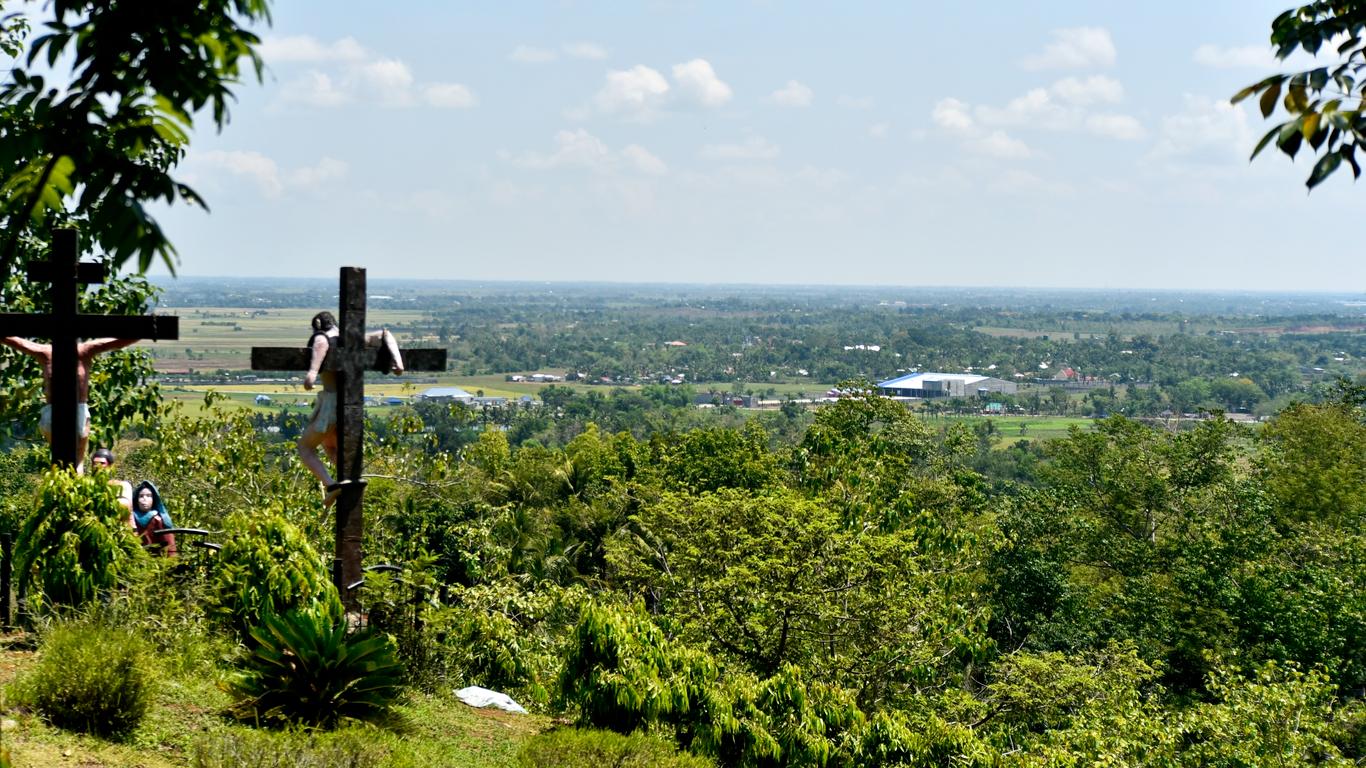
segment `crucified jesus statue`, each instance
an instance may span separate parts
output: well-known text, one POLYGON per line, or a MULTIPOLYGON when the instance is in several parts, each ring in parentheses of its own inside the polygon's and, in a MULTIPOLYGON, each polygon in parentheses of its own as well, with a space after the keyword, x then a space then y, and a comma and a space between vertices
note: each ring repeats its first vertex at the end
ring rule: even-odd
MULTIPOLYGON (((90 373, 94 358, 102 353, 124 348, 135 344, 139 339, 98 338, 80 342, 77 346, 76 380, 77 384, 77 418, 76 422, 77 472, 82 474, 90 433, 91 419, 88 401, 90 373)), ((46 402, 40 416, 40 429, 47 440, 51 443, 52 405, 52 394, 51 387, 53 360, 52 348, 50 344, 39 343, 20 337, 9 336, 0 338, 0 343, 20 351, 36 359, 41 364, 46 402)))
MULTIPOLYGON (((313 332, 309 340, 310 366, 303 379, 304 389, 312 390, 316 382, 321 381, 323 388, 317 397, 313 411, 297 445, 301 461, 325 487, 324 507, 334 503, 346 481, 336 482, 318 455, 317 448, 321 445, 335 465, 337 461, 337 397, 336 374, 324 368, 323 364, 329 352, 339 342, 340 332, 335 317, 331 312, 323 311, 314 316, 311 322, 313 332)), ((401 375, 404 370, 402 357, 396 341, 387 328, 365 334, 365 346, 382 346, 389 355, 388 368, 395 375, 401 375)))

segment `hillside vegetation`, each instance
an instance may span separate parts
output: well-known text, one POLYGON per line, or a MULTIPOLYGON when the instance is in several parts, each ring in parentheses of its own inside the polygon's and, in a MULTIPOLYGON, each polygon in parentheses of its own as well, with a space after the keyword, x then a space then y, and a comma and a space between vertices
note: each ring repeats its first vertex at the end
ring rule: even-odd
POLYGON ((1292 406, 1255 433, 1218 418, 1167 431, 1115 416, 1047 443, 991 450, 999 436, 952 421, 929 424, 898 403, 862 391, 820 408, 788 438, 758 423, 657 431, 647 437, 580 425, 555 449, 492 428, 448 451, 417 410, 401 406, 367 443, 366 562, 402 568, 369 574, 359 594, 365 620, 345 617, 327 577, 332 521, 288 442, 261 434, 248 414, 213 404, 193 418, 165 412, 144 439, 119 444, 119 476, 156 481, 179 525, 207 529, 224 547, 217 555, 184 542, 176 562, 142 552, 102 480, 46 471, 37 452, 11 451, 0 465, 6 523, 15 533, 32 628, 8 651, 4 738, 17 764, 166 765, 315 765, 356 754, 354 765, 510 765, 573 752, 594 765, 613 755, 645 765, 805 766, 1056 765, 1352 765, 1366 756, 1366 646, 1362 521, 1366 508, 1366 425, 1360 390, 1344 384, 1327 402, 1292 406), (81 685, 117 686, 148 706, 129 728, 106 733, 63 715, 81 685), (451 693, 467 684, 507 691, 537 715, 471 713, 451 693), (607 731, 648 734, 646 741, 611 742, 607 731), (598 731, 563 735, 548 720, 598 731))

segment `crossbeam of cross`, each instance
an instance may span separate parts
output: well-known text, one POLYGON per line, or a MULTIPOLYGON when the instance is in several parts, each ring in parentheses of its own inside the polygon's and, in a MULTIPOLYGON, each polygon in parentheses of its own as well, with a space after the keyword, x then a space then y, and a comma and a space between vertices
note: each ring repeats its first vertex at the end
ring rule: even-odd
MULTIPOLYGON (((345 482, 336 503, 335 542, 333 580, 348 610, 358 610, 357 595, 346 587, 363 578, 361 545, 363 536, 362 507, 364 486, 362 482, 364 412, 364 371, 369 370, 388 371, 390 363, 385 349, 366 347, 366 271, 358 267, 341 267, 340 272, 339 311, 338 318, 340 337, 324 361, 323 367, 336 373, 338 406, 337 437, 338 449, 336 478, 345 482)), ((312 361, 309 348, 252 347, 251 366, 254 371, 307 371, 312 361)), ((400 349, 405 370, 444 371, 446 366, 446 349, 400 349)))
POLYGON ((31 282, 50 282, 51 311, 47 314, 0 313, 0 336, 15 336, 49 338, 52 346, 52 366, 48 400, 52 408, 50 448, 54 463, 64 466, 78 466, 76 431, 79 396, 77 373, 79 339, 105 336, 122 339, 178 340, 178 317, 161 315, 141 316, 117 316, 79 313, 79 285, 104 282, 108 274, 104 265, 78 261, 78 234, 76 229, 54 229, 49 261, 30 263, 26 275, 31 282))

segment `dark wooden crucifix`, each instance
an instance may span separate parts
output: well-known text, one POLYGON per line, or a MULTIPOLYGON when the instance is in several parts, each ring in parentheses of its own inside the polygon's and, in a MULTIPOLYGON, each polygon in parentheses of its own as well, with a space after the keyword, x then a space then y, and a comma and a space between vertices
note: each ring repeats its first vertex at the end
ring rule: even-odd
MULTIPOLYGON (((336 504, 335 547, 333 578, 344 603, 350 611, 358 608, 358 598, 346 587, 362 579, 362 501, 364 486, 362 481, 364 410, 364 371, 369 370, 388 372, 391 364, 384 346, 366 347, 366 271, 357 267, 341 267, 340 272, 339 340, 323 362, 323 367, 336 373, 338 406, 336 479, 345 482, 336 504)), ((308 371, 312 352, 306 347, 288 348, 252 347, 251 368, 260 371, 308 371)), ((405 370, 444 371, 446 366, 446 349, 401 350, 405 370)))
POLYGON ((78 466, 76 431, 79 394, 77 371, 79 339, 105 336, 122 339, 178 340, 178 317, 161 315, 143 316, 116 316, 78 313, 79 284, 102 283, 108 275, 104 265, 78 261, 78 233, 75 229, 63 228, 53 230, 51 254, 48 261, 31 263, 27 270, 27 279, 34 282, 50 282, 51 313, 47 314, 0 314, 0 336, 45 337, 51 340, 52 367, 49 385, 51 413, 50 449, 54 463, 64 466, 78 466))

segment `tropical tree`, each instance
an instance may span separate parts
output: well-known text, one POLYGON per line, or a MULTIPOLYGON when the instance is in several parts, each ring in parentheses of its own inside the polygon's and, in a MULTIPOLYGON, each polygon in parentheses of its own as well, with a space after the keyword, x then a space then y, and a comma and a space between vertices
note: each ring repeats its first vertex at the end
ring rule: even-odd
MULTIPOLYGON (((191 188, 173 178, 170 172, 184 155, 197 111, 208 106, 219 130, 229 121, 228 103, 245 65, 259 77, 263 63, 255 50, 260 40, 242 24, 269 21, 268 0, 215 0, 159 7, 154 14, 138 4, 105 0, 58 0, 43 7, 52 13, 23 54, 31 22, 23 13, 3 13, 19 4, 0 0, 0 53, 17 59, 0 84, 0 302, 13 311, 48 311, 47 296, 24 279, 24 265, 47 254, 50 230, 58 226, 77 226, 84 234, 80 247, 86 252, 99 248, 112 268, 134 259, 141 272, 158 256, 174 274, 176 251, 146 207, 151 202, 206 204, 191 188)), ((131 420, 152 417, 159 399, 145 352, 125 351, 101 357, 92 374, 93 404, 100 410, 99 439, 109 441, 131 420)), ((7 350, 0 365, 0 409, 20 415, 18 433, 32 435, 38 407, 36 363, 7 350)), ((146 280, 124 276, 81 298, 83 312, 141 315, 157 293, 146 280)))

